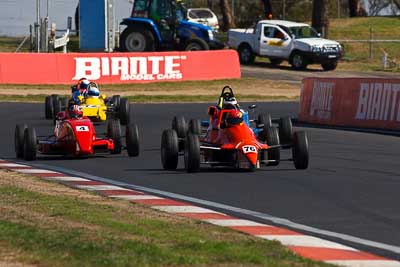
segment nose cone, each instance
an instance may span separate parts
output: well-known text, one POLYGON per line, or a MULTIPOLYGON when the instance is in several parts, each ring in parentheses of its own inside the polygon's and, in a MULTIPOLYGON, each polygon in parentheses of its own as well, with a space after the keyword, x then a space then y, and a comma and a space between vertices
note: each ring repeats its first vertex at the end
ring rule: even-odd
POLYGON ((259 153, 256 152, 252 153, 248 153, 247 152, 246 157, 251 165, 254 167, 256 167, 257 166, 258 154, 259 153))

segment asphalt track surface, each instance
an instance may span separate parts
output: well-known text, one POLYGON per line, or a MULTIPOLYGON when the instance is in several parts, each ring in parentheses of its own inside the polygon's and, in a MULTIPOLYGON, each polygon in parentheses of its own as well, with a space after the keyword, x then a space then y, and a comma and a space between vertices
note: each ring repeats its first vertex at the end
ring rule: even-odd
MULTIPOLYGON (((182 159, 177 171, 164 171, 161 166, 159 149, 162 129, 170 127, 172 117, 176 114, 182 113, 188 118, 205 118, 208 104, 136 104, 131 112, 140 128, 141 146, 141 153, 139 158, 129 158, 125 155, 103 155, 86 159, 68 159, 61 157, 39 157, 36 163, 65 168, 127 183, 170 192, 285 218, 300 224, 390 245, 400 248, 400 159, 399 155, 400 147, 399 137, 359 132, 312 128, 299 128, 308 132, 311 156, 309 170, 295 170, 292 162, 282 162, 278 167, 269 167, 253 172, 239 172, 227 169, 216 169, 206 168, 196 174, 188 174, 183 171, 182 159)), ((52 122, 44 119, 43 104, 21 103, 0 103, 0 134, 1 158, 15 160, 13 145, 14 128, 16 123, 28 123, 36 127, 40 136, 52 133, 52 122)), ((259 103, 258 112, 269 112, 274 118, 284 115, 297 116, 298 103, 259 103)), ((388 257, 399 260, 400 253, 329 237, 327 239, 333 240, 388 257)), ((104 125, 96 126, 101 134, 105 129, 104 125)), ((288 150, 282 154, 289 156, 288 150)))

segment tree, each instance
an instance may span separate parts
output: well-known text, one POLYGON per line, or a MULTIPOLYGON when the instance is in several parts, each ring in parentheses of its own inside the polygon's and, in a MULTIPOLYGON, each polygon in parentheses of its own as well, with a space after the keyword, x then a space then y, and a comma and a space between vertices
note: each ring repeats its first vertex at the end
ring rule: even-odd
POLYGON ((312 22, 312 26, 319 32, 322 33, 326 38, 328 35, 329 23, 329 19, 328 8, 329 0, 313 0, 312 22))
POLYGON ((259 0, 263 3, 264 9, 264 14, 265 18, 269 19, 273 17, 272 5, 271 4, 270 0, 259 0))
POLYGON ((360 1, 358 0, 349 0, 349 16, 352 17, 356 17, 358 16, 360 12, 359 13, 360 5, 360 1))
POLYGON ((230 29, 231 28, 235 27, 234 19, 232 13, 232 11, 230 5, 230 1, 226 0, 220 0, 220 6, 223 22, 222 26, 222 30, 226 31, 230 29))

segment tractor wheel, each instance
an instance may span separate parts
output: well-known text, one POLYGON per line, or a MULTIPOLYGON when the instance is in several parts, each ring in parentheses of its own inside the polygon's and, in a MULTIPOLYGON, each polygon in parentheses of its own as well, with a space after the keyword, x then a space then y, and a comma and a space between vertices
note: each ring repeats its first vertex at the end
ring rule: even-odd
POLYGON ((186 137, 187 127, 186 121, 184 117, 180 115, 178 115, 174 117, 172 123, 172 129, 175 130, 179 138, 184 138, 186 137))
POLYGON ((17 124, 15 130, 14 142, 15 148, 16 158, 20 158, 19 159, 24 157, 24 133, 27 126, 26 124, 17 124))
POLYGON ((193 134, 196 135, 200 135, 201 133, 201 124, 200 120, 196 119, 191 119, 189 122, 188 127, 188 131, 193 134))
POLYGON ((48 119, 52 119, 53 117, 54 112, 53 105, 53 98, 50 96, 46 96, 45 101, 45 118, 48 119))
POLYGON ((280 142, 283 144, 291 144, 292 142, 293 129, 292 124, 290 117, 281 117, 279 121, 279 132, 280 142))
POLYGON ((23 150, 24 150, 23 157, 26 161, 31 161, 36 160, 37 146, 37 138, 35 129, 31 127, 27 127, 24 131, 24 140, 23 145, 24 143, 23 150))
POLYGON ((155 42, 153 34, 149 30, 139 27, 127 27, 122 33, 120 37, 120 50, 123 52, 151 52, 155 50, 155 42))
POLYGON ((292 149, 293 161, 296 169, 307 169, 308 167, 309 160, 309 156, 308 139, 306 134, 303 130, 299 132, 295 132, 293 135, 293 145, 292 149))
POLYGON ((203 40, 198 38, 194 38, 194 39, 189 40, 186 45, 185 48, 186 51, 195 51, 210 50, 210 48, 208 44, 203 40))
POLYGON ((130 124, 126 126, 126 145, 129 157, 137 157, 139 154, 139 137, 138 128, 136 124, 130 124))
MULTIPOLYGON (((270 146, 280 145, 279 138, 278 129, 275 127, 271 127, 267 129, 266 138, 267 144, 270 146)), ((273 160, 272 162, 268 162, 269 167, 270 166, 275 166, 279 165, 280 161, 280 148, 279 147, 275 148, 271 148, 267 150, 268 154, 268 160, 273 160)))
POLYGON ((130 104, 128 98, 122 98, 120 99, 119 114, 119 118, 121 122, 122 125, 126 125, 129 123, 130 119, 130 104))
POLYGON ((174 170, 177 168, 178 162, 178 152, 179 154, 178 137, 176 131, 172 129, 168 129, 163 131, 161 141, 161 157, 162 165, 165 170, 174 170))
POLYGON ((185 146, 184 157, 185 168, 187 172, 196 172, 199 170, 200 166, 200 144, 198 136, 193 134, 189 133, 186 138, 185 146))
POLYGON ((122 149, 121 134, 121 126, 119 120, 117 120, 111 119, 113 120, 109 120, 107 127, 107 137, 113 140, 114 144, 114 150, 111 151, 111 154, 120 154, 122 149))

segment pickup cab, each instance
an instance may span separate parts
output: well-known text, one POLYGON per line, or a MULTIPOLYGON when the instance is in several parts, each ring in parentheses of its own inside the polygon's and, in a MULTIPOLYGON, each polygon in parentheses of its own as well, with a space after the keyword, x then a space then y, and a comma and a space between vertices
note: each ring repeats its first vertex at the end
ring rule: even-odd
POLYGON ((304 23, 299 23, 281 20, 261 20, 256 24, 254 28, 242 29, 232 29, 228 31, 228 45, 238 51, 241 64, 250 64, 254 62, 255 56, 268 57, 272 65, 278 65, 286 60, 291 64, 294 69, 304 69, 310 64, 321 64, 325 71, 333 70, 337 67, 338 61, 342 56, 343 50, 340 44, 335 41, 321 38, 319 33, 315 31, 312 27, 304 23))

